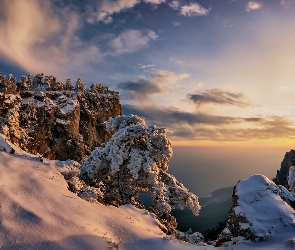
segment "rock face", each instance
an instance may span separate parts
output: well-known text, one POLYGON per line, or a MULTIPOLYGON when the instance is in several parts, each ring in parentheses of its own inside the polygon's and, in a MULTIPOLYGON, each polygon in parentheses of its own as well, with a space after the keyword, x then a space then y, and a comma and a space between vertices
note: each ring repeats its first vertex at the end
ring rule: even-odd
POLYGON ((295 231, 295 212, 289 204, 293 203, 295 199, 283 186, 279 186, 262 175, 253 175, 247 179, 239 181, 234 188, 232 205, 231 205, 229 217, 226 227, 220 235, 221 240, 228 241, 236 237, 243 237, 248 240, 259 241, 269 240, 273 235, 287 231, 295 231))
POLYGON ((66 160, 69 159, 80 161, 96 147, 101 146, 110 139, 111 133, 106 130, 104 122, 117 115, 121 115, 122 111, 118 93, 111 91, 100 85, 93 85, 91 91, 85 90, 39 91, 21 91, 17 94, 0 93, 0 132, 4 134, 8 140, 17 145, 28 152, 41 155, 47 158, 52 159, 66 160))
POLYGON ((290 150, 292 151, 286 152, 286 153, 282 162, 281 161, 281 166, 280 170, 277 170, 277 173, 275 178, 274 181, 276 184, 285 186, 286 188, 288 185, 288 179, 289 169, 291 166, 295 166, 295 150, 290 150))

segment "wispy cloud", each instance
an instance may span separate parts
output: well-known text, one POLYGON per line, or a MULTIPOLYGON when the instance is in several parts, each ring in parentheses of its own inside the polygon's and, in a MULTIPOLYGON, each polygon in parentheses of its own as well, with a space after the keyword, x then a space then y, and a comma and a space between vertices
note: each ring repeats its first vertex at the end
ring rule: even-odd
POLYGON ((201 6, 200 4, 196 3, 192 3, 189 5, 183 5, 180 10, 181 15, 182 15, 190 17, 199 16, 207 15, 209 13, 210 9, 207 9, 201 6))
POLYGON ((194 103, 198 106, 201 106, 209 104, 226 105, 232 105, 242 107, 246 107, 250 105, 250 103, 245 100, 245 97, 243 93, 236 93, 225 91, 223 91, 219 89, 212 89, 202 92, 198 93, 190 94, 187 95, 188 99, 194 103))
POLYGON ((126 53, 131 53, 139 50, 143 48, 148 46, 149 42, 157 40, 158 36, 155 32, 150 30, 148 31, 131 30, 127 30, 118 35, 117 37, 110 41, 110 47, 114 50, 109 54, 114 55, 120 55, 126 53))
POLYGON ((111 1, 107 0, 103 0, 101 1, 97 1, 91 6, 87 6, 87 11, 88 19, 87 17, 88 22, 93 23, 100 21, 102 21, 106 23, 110 23, 112 19, 112 17, 111 17, 113 14, 122 12, 134 7, 136 4, 140 3, 140 0, 119 0, 111 1))
POLYGON ((159 4, 166 2, 166 0, 143 0, 144 2, 158 5, 159 4))
POLYGON ((136 114, 145 117, 150 124, 154 124, 160 127, 166 127, 170 134, 168 138, 175 140, 202 140, 225 141, 239 141, 254 140, 287 139, 285 138, 295 139, 295 123, 288 118, 283 116, 245 117, 218 116, 201 113, 192 113, 179 110, 175 108, 161 108, 152 106, 123 105, 123 114, 136 114))
POLYGON ((281 0, 280 3, 281 4, 283 8, 288 8, 290 5, 291 4, 291 0, 281 0))
POLYGON ((123 110, 124 114, 137 114, 143 116, 152 123, 156 124, 157 126, 161 126, 169 128, 173 128, 173 127, 185 124, 193 126, 198 124, 215 125, 238 123, 244 120, 243 118, 210 115, 202 113, 192 113, 183 111, 176 108, 162 108, 154 106, 147 106, 127 105, 123 105, 123 110))
POLYGON ((168 4, 172 9, 177 10, 180 8, 180 2, 177 0, 175 0, 173 1, 168 4))
POLYGON ((143 64, 139 64, 139 68, 144 69, 152 68, 156 65, 152 64, 146 64, 148 65, 143 64))
POLYGON ((224 127, 218 128, 219 127, 211 128, 202 128, 198 129, 198 133, 196 139, 217 140, 224 141, 257 140, 262 140, 285 139, 295 139, 295 124, 290 120, 286 117, 282 116, 272 116, 268 117, 265 117, 258 122, 256 127, 248 128, 228 128, 224 127))
POLYGON ((81 41, 76 32, 81 26, 81 20, 74 8, 69 6, 62 8, 54 8, 50 1, 43 1, 29 0, 25 1, 17 0, 3 0, 0 4, 0 15, 1 17, 0 30, 1 37, 0 42, 0 54, 5 58, 12 62, 16 63, 22 68, 34 74, 42 71, 48 69, 58 75, 71 72, 71 68, 75 68, 79 65, 84 65, 101 60, 102 54, 98 47, 81 41))
POLYGON ((262 3, 258 2, 251 1, 247 3, 246 7, 246 11, 252 11, 260 9, 262 7, 262 3))
POLYGON ((126 98, 140 101, 144 101, 153 95, 158 94, 164 93, 170 90, 172 86, 180 80, 189 77, 189 74, 186 73, 178 74, 177 73, 163 70, 160 70, 153 72, 151 78, 147 80, 145 79, 140 79, 136 81, 129 81, 120 83, 116 86, 123 91, 122 95, 128 97, 126 98))
POLYGON ((142 79, 135 82, 131 82, 133 81, 128 82, 118 83, 118 88, 124 91, 127 96, 128 99, 141 100, 143 100, 147 98, 151 95, 157 93, 161 93, 163 90, 155 83, 151 81, 147 80, 142 80, 142 79))

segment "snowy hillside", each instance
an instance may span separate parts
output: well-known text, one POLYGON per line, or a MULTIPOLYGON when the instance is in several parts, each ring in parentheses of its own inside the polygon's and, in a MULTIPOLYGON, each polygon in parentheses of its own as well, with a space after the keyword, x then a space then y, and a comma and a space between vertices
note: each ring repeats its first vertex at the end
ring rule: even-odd
MULTIPOLYGON (((0 149, 8 151, 0 151, 0 163, 1 203, 0 212, 1 216, 0 239, 0 246, 4 249, 197 249, 216 249, 211 246, 196 246, 167 237, 160 229, 157 221, 152 214, 129 205, 117 208, 112 206, 105 206, 98 203, 91 203, 81 199, 67 189, 67 183, 57 169, 62 162, 45 160, 41 163, 37 156, 27 154, 14 146, 15 154, 10 154, 11 149, 1 135, 0 140, 0 149)), ((277 237, 266 242, 256 243, 246 241, 247 244, 232 245, 230 249, 282 249, 290 249, 286 241, 295 238, 295 231, 291 227, 280 228, 281 232, 277 233, 277 237)), ((281 209, 281 205, 276 209, 276 204, 272 202, 272 210, 281 209)), ((217 249, 228 249, 223 246, 217 249)))
MULTIPOLYGON (((192 249, 192 246, 187 243, 176 242, 167 240, 165 235, 160 229, 153 215, 145 211, 129 206, 123 206, 119 208, 91 203, 81 199, 67 189, 67 184, 54 165, 54 161, 45 160, 41 163, 38 157, 22 154, 21 150, 16 148, 16 154, 10 154, 4 151, 0 152, 0 182, 1 208, 0 247, 7 249, 108 249, 116 249, 192 249)), ((1 138, 0 142, 1 148, 5 147, 9 151, 7 143, 1 138)))

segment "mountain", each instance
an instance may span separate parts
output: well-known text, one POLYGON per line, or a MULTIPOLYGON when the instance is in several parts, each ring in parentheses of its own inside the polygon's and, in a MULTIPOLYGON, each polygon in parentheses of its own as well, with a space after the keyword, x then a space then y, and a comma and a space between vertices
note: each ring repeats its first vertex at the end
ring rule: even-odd
POLYGON ((121 114, 122 110, 118 93, 113 91, 109 91, 108 88, 98 84, 92 86, 92 90, 81 89, 61 90, 56 91, 46 90, 20 90, 19 92, 12 94, 4 92, 0 92, 0 129, 7 139, 24 150, 41 156, 50 159, 54 159, 65 160, 70 159, 80 161, 86 156, 90 154, 93 149, 104 144, 110 139, 112 134, 106 130, 104 123, 110 118, 121 114))
MULTIPOLYGON (((140 250, 149 249, 189 250, 230 249, 236 250, 257 249, 289 249, 295 246, 295 212, 293 207, 295 199, 284 186, 276 184, 262 175, 254 175, 237 183, 233 191, 228 220, 225 227, 217 240, 208 243, 202 242, 202 236, 199 232, 189 233, 176 232, 177 238, 192 242, 199 242, 194 245, 176 239, 174 235, 168 236, 160 230, 164 227, 154 214, 130 205, 116 206, 107 206, 98 202, 97 196, 100 190, 98 186, 91 187, 79 179, 80 164, 74 160, 80 161, 96 147, 105 145, 110 138, 119 139, 106 130, 105 123, 111 117, 121 115, 121 106, 118 93, 111 91, 99 84, 93 84, 89 91, 79 78, 74 89, 69 81, 65 84, 56 81, 53 75, 42 80, 43 75, 38 74, 32 82, 30 76, 23 77, 19 83, 11 76, 5 79, 0 72, 0 145, 0 249, 7 249, 132 249, 140 250)), ((225 190, 220 190, 203 200, 203 206, 211 209, 211 218, 220 211, 224 203, 220 196, 229 201, 230 197, 225 190)), ((276 181, 284 185, 290 165, 294 162, 294 150, 287 153, 277 176, 276 181)), ((118 161, 117 151, 125 152, 123 148, 117 147, 110 151, 114 154, 101 163, 109 165, 108 161, 118 161)), ((166 194, 158 197, 168 199, 177 190, 167 186, 164 190, 166 194)), ((204 218, 204 228, 211 228, 210 215, 204 218)), ((177 184, 180 190, 185 191, 184 186, 175 179, 171 179, 177 184)), ((161 132, 150 126, 149 131, 161 136, 161 132)), ((143 145, 137 141, 136 150, 143 149, 143 145)), ((152 138, 147 143, 155 143, 159 140, 152 138)), ((158 157, 160 150, 154 150, 153 154, 158 157)), ((136 125, 131 132, 138 132, 136 125)), ((163 167, 167 170, 168 165, 164 163, 163 167)), ((97 160, 96 154, 90 154, 97 160)), ((134 168, 139 167, 134 163, 134 168)))

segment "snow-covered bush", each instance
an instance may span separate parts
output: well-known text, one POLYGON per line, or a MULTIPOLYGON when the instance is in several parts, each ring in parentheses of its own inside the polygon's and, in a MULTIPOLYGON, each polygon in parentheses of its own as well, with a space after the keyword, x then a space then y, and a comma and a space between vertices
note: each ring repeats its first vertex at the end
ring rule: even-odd
POLYGON ((193 244, 205 243, 204 242, 204 238, 202 234, 198 232, 194 232, 194 234, 190 228, 187 232, 179 232, 176 234, 176 238, 183 241, 189 242, 193 244))
POLYGON ((137 204, 139 200, 139 193, 148 193, 152 199, 155 213, 159 216, 170 214, 171 210, 176 207, 184 208, 187 205, 195 215, 198 215, 200 207, 197 196, 184 187, 182 183, 178 182, 173 175, 167 173, 168 167, 168 161, 172 155, 172 149, 169 140, 167 139, 165 129, 153 126, 147 127, 143 118, 133 115, 129 116, 118 116, 109 120, 107 124, 107 129, 115 132, 111 139, 104 148, 96 148, 84 162, 79 177, 88 184, 94 187, 104 184, 104 202, 108 204, 118 205, 127 204, 137 204))

